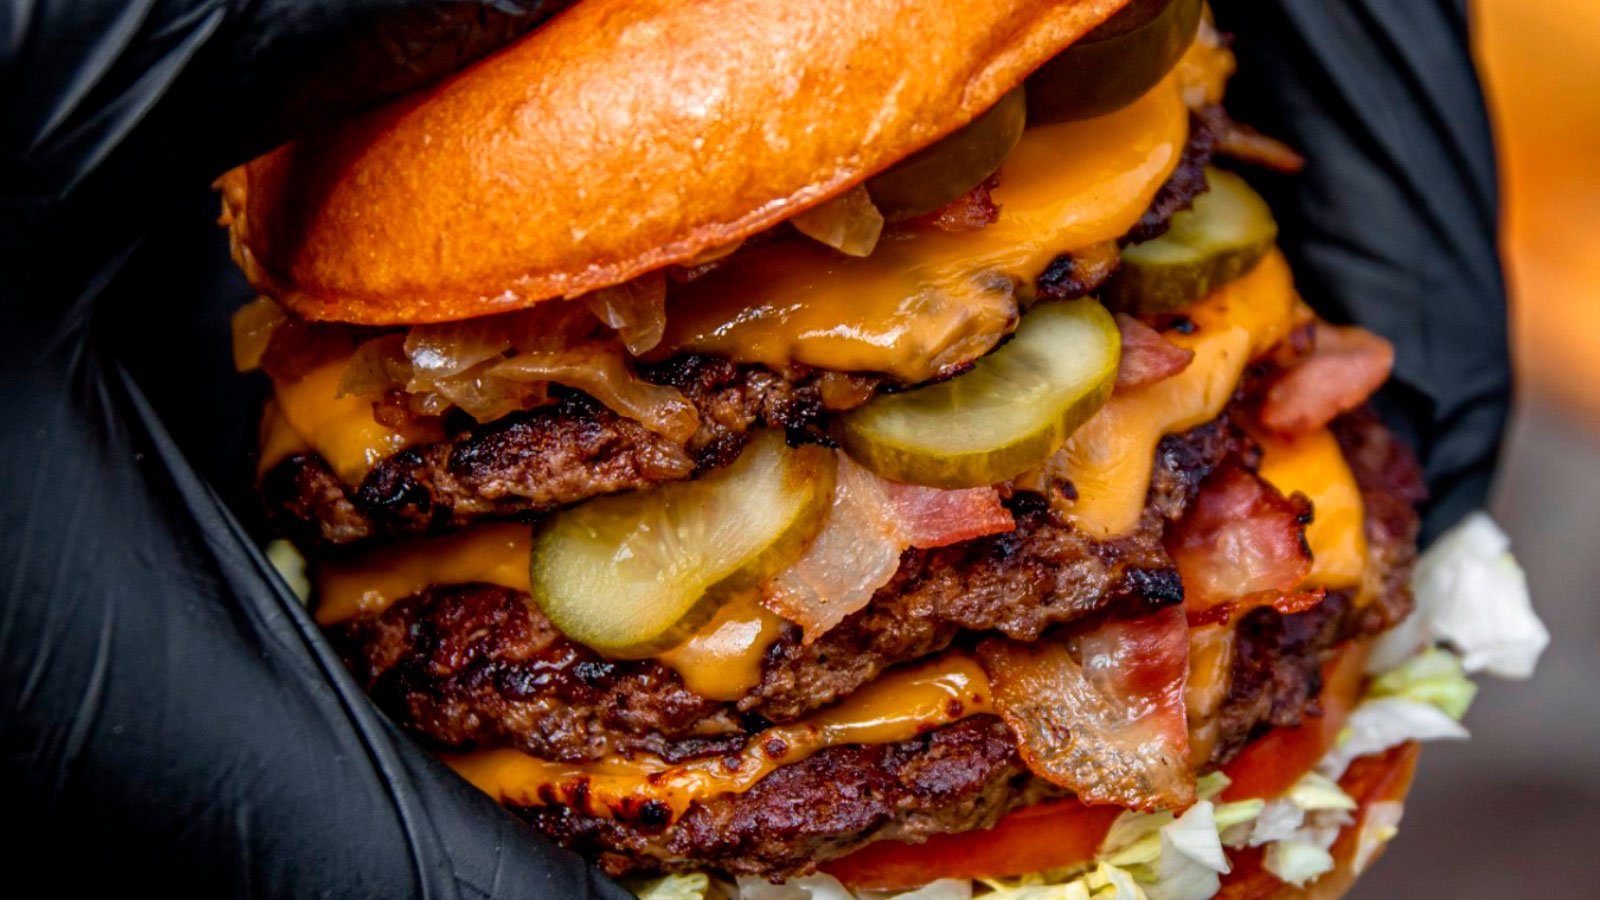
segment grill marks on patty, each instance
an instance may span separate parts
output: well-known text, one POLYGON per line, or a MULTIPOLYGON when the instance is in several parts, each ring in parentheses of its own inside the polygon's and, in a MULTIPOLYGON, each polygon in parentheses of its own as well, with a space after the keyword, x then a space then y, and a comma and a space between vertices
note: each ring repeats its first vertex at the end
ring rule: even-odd
POLYGON ((994 716, 970 718, 902 743, 832 748, 776 771, 741 795, 722 795, 696 804, 676 823, 665 829, 581 815, 562 807, 541 807, 519 811, 536 829, 595 860, 614 876, 640 871, 702 870, 709 865, 731 873, 771 876, 799 874, 878 839, 917 841, 931 834, 990 827, 1007 811, 1056 795, 1058 791, 1033 779, 1020 761, 1008 729, 994 716))
MULTIPOLYGON (((318 455, 296 455, 273 467, 262 479, 262 493, 272 524, 293 539, 312 545, 347 544, 383 534, 412 534, 447 530, 479 519, 534 515, 597 496, 690 477, 695 473, 726 464, 738 455, 751 431, 758 426, 783 428, 796 439, 821 440, 820 420, 824 410, 822 375, 791 381, 758 366, 739 366, 716 357, 690 356, 644 370, 646 379, 678 388, 699 411, 700 427, 685 445, 663 437, 579 394, 570 394, 556 405, 518 413, 461 431, 449 440, 401 451, 377 464, 358 487, 349 490, 318 455)), ((869 377, 830 375, 831 379, 870 383, 869 377)))
POLYGON ((653 661, 609 661, 561 637, 523 593, 487 585, 437 586, 334 630, 348 664, 391 717, 442 744, 510 743, 540 757, 567 760, 594 759, 618 751, 643 751, 671 759, 723 751, 742 742, 746 725, 791 720, 852 693, 890 666, 944 650, 967 633, 997 632, 1028 641, 1052 625, 1072 621, 1115 603, 1160 606, 1182 601, 1181 584, 1159 541, 1166 522, 1182 513, 1207 472, 1237 440, 1223 422, 1214 422, 1161 442, 1146 513, 1133 535, 1102 543, 1052 519, 1044 504, 1022 494, 1013 502, 1018 530, 938 549, 907 551, 895 576, 866 607, 806 646, 792 627, 767 651, 760 683, 736 705, 707 700, 685 689, 674 672, 653 661))

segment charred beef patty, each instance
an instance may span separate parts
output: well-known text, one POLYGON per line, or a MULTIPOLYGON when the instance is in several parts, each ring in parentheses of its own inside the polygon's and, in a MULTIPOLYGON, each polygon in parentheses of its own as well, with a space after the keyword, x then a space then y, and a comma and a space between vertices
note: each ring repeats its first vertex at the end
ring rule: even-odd
MULTIPOLYGON (((1120 596, 1100 546, 1080 536, 1069 542, 1037 503, 1018 505, 1018 532, 935 551, 906 553, 901 570, 868 607, 806 649, 789 633, 769 652, 762 683, 739 705, 713 702, 686 690, 673 672, 653 662, 608 662, 560 637, 523 593, 482 585, 433 588, 335 632, 348 660, 382 706, 409 729, 451 746, 511 744, 546 758, 589 759, 620 750, 641 750, 671 761, 734 752, 769 719, 792 717, 847 694, 895 662, 936 651, 965 631, 998 630, 1028 640, 1053 619, 1040 610, 1054 594, 1027 592, 1043 565, 1060 569, 1053 581, 1108 593, 1076 616, 1117 602, 1174 603, 1168 568, 1129 568, 1126 561, 1160 549, 1123 547, 1120 596), (1051 559, 1038 548, 1075 546, 1079 556, 1051 559)), ((791 876, 878 839, 908 840, 990 826, 1004 812, 1051 796, 1056 790, 1028 775, 1003 724, 981 715, 897 744, 832 748, 782 768, 747 792, 698 801, 678 822, 606 819, 555 806, 520 810, 539 831, 596 858, 614 874, 713 867, 736 873, 791 876)), ((1367 527, 1378 595, 1365 607, 1338 593, 1310 611, 1287 616, 1262 608, 1240 620, 1230 692, 1219 715, 1221 732, 1212 762, 1219 765, 1269 727, 1293 725, 1315 710, 1322 661, 1343 640, 1388 628, 1410 609, 1406 581, 1414 552, 1419 474, 1408 454, 1369 412, 1343 417, 1334 427, 1368 505, 1367 527)), ((1239 443, 1220 422, 1162 441, 1141 534, 1180 516, 1206 472, 1239 443)))
MULTIPOLYGON (((346 487, 322 458, 314 453, 291 456, 264 473, 261 490, 269 520, 284 536, 304 545, 344 545, 387 534, 413 534, 449 530, 479 519, 534 515, 594 497, 689 477, 732 461, 754 427, 782 427, 796 440, 823 439, 823 416, 865 401, 883 382, 874 376, 813 372, 791 379, 760 366, 739 366, 721 358, 691 355, 639 370, 645 380, 678 388, 700 413, 700 427, 686 445, 662 437, 574 391, 557 405, 527 411, 462 430, 450 439, 402 451, 376 465, 359 486, 346 487)), ((1164 233, 1173 214, 1188 207, 1206 187, 1204 171, 1215 146, 1214 113, 1205 110, 1191 117, 1190 135, 1178 165, 1126 240, 1141 242, 1164 233)), ((1112 271, 1098 268, 1087 276, 1068 254, 1054 260, 1038 278, 1034 293, 1046 299, 1067 299, 1093 293, 1112 271)))
POLYGON ((773 772, 744 793, 723 795, 694 804, 680 820, 668 827, 587 816, 559 806, 518 810, 537 830, 591 858, 613 875, 647 871, 691 871, 713 867, 736 875, 791 876, 813 870, 817 863, 840 856, 878 839, 917 841, 934 834, 988 827, 1009 811, 1061 793, 1031 776, 1019 757, 1009 730, 996 716, 976 716, 901 743, 831 748, 773 772))
POLYGON ((793 626, 767 651, 760 683, 738 704, 722 704, 687 691, 675 673, 654 661, 609 661, 562 637, 522 592, 486 585, 436 586, 333 631, 347 662, 382 707, 397 721, 441 744, 512 744, 539 757, 567 760, 595 759, 612 752, 641 750, 670 759, 725 751, 742 743, 749 720, 787 721, 851 693, 888 667, 948 648, 964 632, 997 632, 1030 641, 1046 628, 1124 601, 1159 607, 1182 600, 1181 585, 1160 541, 1166 523, 1184 511, 1201 481, 1238 439, 1220 420, 1161 441, 1146 512, 1134 534, 1101 543, 1056 520, 1032 494, 1013 498, 1017 530, 936 550, 907 550, 895 575, 866 607, 806 646, 793 626))
POLYGON ((824 385, 844 387, 837 395, 869 397, 873 378, 821 374, 792 382, 758 366, 739 366, 714 357, 688 356, 640 372, 648 380, 677 388, 698 410, 700 426, 685 445, 663 437, 575 392, 557 404, 512 415, 464 430, 451 439, 401 451, 377 464, 357 488, 348 489, 319 455, 305 454, 289 457, 265 473, 260 487, 270 520, 291 539, 309 544, 348 544, 378 535, 443 531, 480 519, 537 514, 593 497, 685 478, 735 459, 751 431, 758 426, 785 428, 795 439, 816 439, 824 405, 824 385))
MULTIPOLYGON (((778 770, 746 793, 722 795, 693 805, 682 819, 668 827, 593 817, 558 807, 523 809, 521 814, 540 831, 595 858, 613 874, 710 868, 768 876, 797 875, 878 839, 916 841, 931 835, 989 827, 1006 811, 1035 803, 1060 793, 1026 771, 1003 724, 981 715, 899 744, 834 748, 778 770)), ((1263 607, 1240 620, 1230 692, 1220 713, 1221 732, 1211 765, 1221 765, 1268 728, 1300 724, 1304 715, 1316 715, 1321 665, 1341 642, 1387 629, 1409 613, 1412 600, 1406 584, 1415 555, 1416 515, 1411 506, 1422 498, 1420 470, 1408 452, 1368 410, 1342 417, 1333 427, 1368 506, 1367 525, 1376 596, 1362 607, 1346 594, 1333 594, 1312 610, 1287 616, 1263 607)))

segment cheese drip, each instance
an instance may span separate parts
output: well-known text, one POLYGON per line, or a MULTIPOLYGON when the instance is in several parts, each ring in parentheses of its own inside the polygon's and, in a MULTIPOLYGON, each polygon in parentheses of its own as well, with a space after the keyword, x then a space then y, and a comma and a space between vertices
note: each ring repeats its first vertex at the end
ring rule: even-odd
POLYGON ((557 803, 596 817, 634 818, 646 813, 656 822, 664 811, 674 821, 694 802, 724 794, 745 792, 780 766, 796 763, 825 748, 853 744, 882 744, 902 741, 969 716, 992 712, 992 697, 987 677, 976 661, 962 654, 950 654, 930 662, 883 675, 836 706, 797 723, 772 727, 752 737, 742 752, 671 765, 654 760, 614 760, 585 764, 564 764, 537 759, 514 749, 497 749, 445 756, 443 760, 469 781, 499 802, 515 806, 539 806, 557 803))
MULTIPOLYGON (((323 363, 297 380, 275 380, 275 412, 305 446, 320 455, 346 484, 359 484, 377 463, 410 445, 412 438, 376 422, 371 399, 354 395, 338 396, 338 388, 349 359, 347 355, 323 363)), ((281 439, 277 444, 263 447, 263 465, 267 464, 269 453, 282 455, 289 442, 281 439)), ((276 426, 270 418, 263 431, 269 436, 276 426)))
POLYGON ((1335 438, 1326 428, 1287 440, 1270 436, 1254 435, 1264 452, 1259 475, 1285 495, 1300 491, 1313 502, 1313 517, 1304 534, 1313 556, 1313 567, 1305 582, 1305 587, 1354 588, 1361 586, 1366 569, 1368 547, 1364 527, 1365 514, 1360 490, 1335 438))
POLYGON ((999 187, 991 195, 1000 208, 998 220, 979 231, 955 233, 923 228, 887 236, 868 258, 849 258, 809 241, 784 241, 747 249, 718 268, 676 291, 669 302, 668 329, 658 355, 691 350, 787 370, 798 364, 839 371, 883 372, 912 383, 926 380, 948 366, 978 357, 1014 328, 1018 311, 1016 284, 1028 286, 1058 254, 1119 238, 1136 223, 1178 162, 1187 134, 1187 111, 1171 77, 1128 107, 1093 120, 1029 127, 1002 167, 999 187))
MULTIPOLYGON (((435 585, 487 583, 529 594, 530 526, 513 523, 483 524, 456 534, 404 540, 355 558, 331 560, 318 565, 315 574, 318 600, 315 617, 320 626, 332 626, 363 615, 378 615, 391 604, 435 585)), ((741 698, 760 682, 765 651, 784 633, 784 620, 762 607, 753 595, 725 604, 711 621, 685 643, 659 656, 658 661, 677 672, 688 689, 711 699, 731 701, 741 698)))
POLYGON ((1101 540, 1126 534, 1135 527, 1144 508, 1157 444, 1163 436, 1198 426, 1218 417, 1231 397, 1247 363, 1278 343, 1310 314, 1297 300, 1286 261, 1276 250, 1264 258, 1249 274, 1219 289, 1184 312, 1195 327, 1187 335, 1175 329, 1164 334, 1174 344, 1195 351, 1192 363, 1176 376, 1116 395, 1071 437, 1052 463, 1053 473, 1071 480, 1078 497, 1066 508, 1069 520, 1090 536, 1101 540))

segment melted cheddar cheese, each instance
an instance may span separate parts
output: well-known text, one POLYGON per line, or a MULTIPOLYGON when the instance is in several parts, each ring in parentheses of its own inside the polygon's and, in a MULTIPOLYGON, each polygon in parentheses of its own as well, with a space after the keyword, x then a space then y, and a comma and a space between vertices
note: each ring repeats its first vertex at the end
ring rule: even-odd
POLYGON ((391 604, 433 585, 488 583, 528 593, 531 526, 514 523, 494 523, 451 535, 411 539, 384 546, 357 558, 329 560, 318 565, 315 572, 318 601, 315 618, 325 628, 359 616, 379 614, 391 604))
POLYGON ((1189 334, 1169 330, 1165 337, 1195 354, 1190 366, 1171 378, 1117 394, 1071 437, 1055 461, 1054 471, 1072 481, 1078 496, 1067 509, 1068 519, 1089 535, 1101 540, 1125 534, 1135 527, 1144 508, 1157 444, 1163 436, 1201 425, 1219 415, 1231 397, 1247 363, 1283 339, 1308 315, 1295 295, 1287 262, 1274 250, 1247 275, 1215 291, 1185 312, 1194 326, 1189 334))
POLYGON ((752 737, 743 751, 674 765, 652 760, 614 760, 585 764, 564 764, 537 759, 514 749, 497 749, 445 756, 445 761, 467 780, 500 802, 516 806, 538 806, 557 802, 593 816, 629 818, 648 811, 654 821, 665 811, 674 821, 694 802, 719 795, 744 792, 780 766, 798 762, 825 748, 850 744, 877 744, 903 741, 968 716, 992 712, 992 697, 987 677, 976 661, 962 654, 950 654, 927 663, 883 675, 832 708, 795 723, 772 727, 752 737))
MULTIPOLYGON (((450 535, 411 539, 385 546, 358 557, 325 561, 314 570, 318 601, 314 618, 326 628, 361 616, 379 614, 391 604, 433 585, 486 583, 528 593, 531 527, 514 523, 492 523, 450 535)), ((784 633, 784 620, 762 607, 752 594, 727 603, 690 640, 658 657, 660 662, 678 673, 688 688, 707 698, 729 701, 741 698, 760 682, 765 651, 784 633)))
POLYGON ((1313 556, 1312 569, 1306 580, 1306 587, 1357 588, 1363 583, 1368 551, 1362 496, 1335 437, 1328 430, 1322 429, 1287 440, 1269 436, 1255 435, 1264 452, 1259 475, 1285 495, 1300 491, 1313 502, 1313 517, 1304 534, 1313 556))
POLYGON ((275 406, 285 422, 308 448, 318 453, 346 484, 359 484, 375 464, 411 444, 410 438, 379 423, 374 417, 371 398, 351 395, 339 396, 339 386, 349 357, 340 357, 323 363, 297 380, 275 381, 275 406))
POLYGON ((868 258, 850 258, 809 241, 785 241, 746 249, 717 269, 676 291, 669 302, 668 329, 658 354, 693 350, 787 371, 797 364, 838 371, 881 372, 915 383, 983 353, 1015 326, 1018 310, 1016 284, 1029 285, 1058 254, 1119 238, 1136 223, 1178 162, 1187 134, 1187 112, 1170 77, 1127 108, 1092 120, 1030 127, 1004 164, 993 198, 1001 209, 997 221, 978 231, 955 233, 923 228, 887 236, 868 258))

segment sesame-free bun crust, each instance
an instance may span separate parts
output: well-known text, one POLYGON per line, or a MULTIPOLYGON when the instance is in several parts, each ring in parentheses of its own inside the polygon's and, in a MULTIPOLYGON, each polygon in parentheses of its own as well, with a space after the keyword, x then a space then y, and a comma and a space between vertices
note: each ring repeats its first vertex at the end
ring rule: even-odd
POLYGON ((841 192, 971 120, 1048 59, 1124 5, 1128 0, 853 0, 678 0, 585 0, 520 41, 433 88, 280 148, 224 176, 220 183, 237 259, 254 286, 305 317, 379 325, 444 321, 521 308, 546 298, 582 294, 735 242, 841 192))

